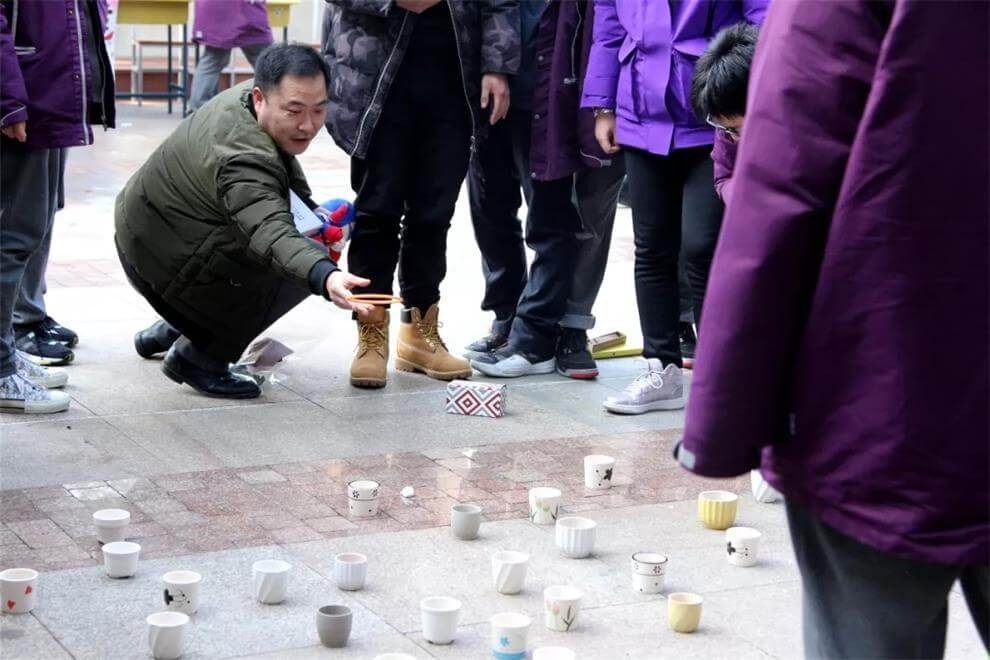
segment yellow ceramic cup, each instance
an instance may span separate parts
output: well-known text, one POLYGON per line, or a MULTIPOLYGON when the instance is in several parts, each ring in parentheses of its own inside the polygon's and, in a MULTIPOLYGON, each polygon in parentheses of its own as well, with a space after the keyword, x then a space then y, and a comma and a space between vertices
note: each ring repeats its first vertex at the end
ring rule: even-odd
POLYGON ((718 530, 724 530, 732 526, 736 518, 739 495, 726 491, 713 490, 700 493, 698 497, 698 519, 707 528, 718 530))
POLYGON ((671 629, 680 633, 691 633, 697 630, 701 617, 703 599, 700 595, 683 592, 681 593, 671 593, 668 597, 668 622, 671 629))

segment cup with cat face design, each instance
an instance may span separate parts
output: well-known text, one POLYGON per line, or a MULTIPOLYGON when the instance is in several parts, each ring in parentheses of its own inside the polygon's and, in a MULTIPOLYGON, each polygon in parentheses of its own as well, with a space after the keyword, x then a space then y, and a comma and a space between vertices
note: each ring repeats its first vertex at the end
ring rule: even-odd
POLYGON ((598 490, 603 490, 611 488, 615 464, 615 459, 611 457, 603 455, 589 455, 584 457, 584 464, 585 486, 587 489, 598 490))
POLYGON ((193 571, 181 570, 166 572, 162 577, 164 588, 163 593, 164 603, 167 610, 181 612, 188 615, 194 614, 198 609, 200 598, 200 588, 203 576, 193 571))
POLYGON ((756 564, 762 533, 755 529, 748 527, 730 527, 726 532, 726 544, 727 558, 730 564, 742 567, 749 567, 756 564))

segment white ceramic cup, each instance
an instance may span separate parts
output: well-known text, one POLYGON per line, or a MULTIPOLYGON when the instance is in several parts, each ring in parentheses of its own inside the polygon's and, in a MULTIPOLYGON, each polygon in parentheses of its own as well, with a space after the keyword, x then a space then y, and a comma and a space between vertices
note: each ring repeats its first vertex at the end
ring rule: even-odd
POLYGON ((342 590, 353 591, 360 590, 365 586, 367 575, 367 557, 361 553, 338 553, 334 558, 334 580, 338 588, 342 590))
POLYGON ((456 599, 448 597, 430 597, 422 600, 420 604, 422 621, 423 636, 426 641, 433 644, 444 645, 452 643, 456 635, 462 603, 456 599))
POLYGON ((656 594, 661 593, 664 587, 668 556, 658 553, 641 552, 632 555, 631 564, 632 591, 645 594, 656 594))
POLYGON ((742 567, 750 567, 757 563, 760 541, 763 534, 754 528, 746 527, 730 527, 726 532, 726 544, 727 558, 730 564, 742 567))
POLYGON ((38 572, 28 568, 11 568, 0 572, 0 599, 2 599, 2 612, 9 614, 30 613, 37 603, 38 572))
POLYGON ((353 480, 347 484, 347 492, 349 499, 368 501, 378 499, 380 490, 380 483, 373 480, 353 480))
POLYGON ((199 607, 202 576, 194 571, 182 570, 166 572, 162 577, 164 585, 164 600, 166 608, 171 611, 177 611, 189 615, 194 614, 199 607))
POLYGON ((108 576, 112 578, 128 578, 134 575, 137 570, 141 548, 139 544, 126 541, 118 541, 104 544, 102 548, 105 569, 108 576))
POLYGON ((580 611, 583 592, 578 588, 571 586, 551 586, 544 590, 545 625, 548 629, 560 632, 566 632, 576 629, 578 615, 580 611))
POLYGON ((185 630, 190 620, 188 615, 180 612, 166 611, 152 614, 146 618, 149 646, 152 656, 157 660, 175 660, 182 655, 185 630))
POLYGON ((321 642, 325 646, 332 648, 341 648, 347 645, 353 624, 353 612, 349 607, 341 605, 330 605, 319 608, 316 615, 317 632, 321 642))
POLYGON ((278 604, 286 599, 290 572, 292 567, 290 563, 276 559, 266 559, 255 562, 252 566, 252 572, 254 595, 257 601, 264 604, 278 604))
POLYGON ((492 571, 494 587, 499 594, 518 594, 524 586, 529 560, 529 555, 523 552, 513 551, 500 551, 492 554, 492 571))
POLYGON ((482 520, 482 507, 470 504, 456 504, 451 507, 451 532, 457 538, 463 540, 472 540, 477 538, 482 520))
POLYGON ((131 519, 131 515, 129 511, 121 509, 101 509, 92 514, 97 538, 100 543, 109 543, 125 540, 126 528, 131 519))
POLYGON ((611 488, 615 463, 615 459, 611 457, 603 455, 589 455, 584 457, 584 469, 585 487, 589 489, 600 490, 611 488))
POLYGON ((548 525, 553 524, 557 520, 560 501, 562 493, 559 489, 547 487, 530 488, 529 495, 530 518, 533 523, 541 525, 548 525))
POLYGON ((564 555, 571 558, 586 558, 593 552, 596 539, 596 533, 597 523, 589 518, 573 516, 559 519, 556 524, 555 535, 557 546, 564 555))
POLYGON ((497 660, 524 660, 526 655, 528 631, 531 624, 531 619, 525 615, 517 613, 500 613, 493 616, 490 620, 492 638, 492 655, 497 660))
POLYGON ((575 652, 565 647, 541 647, 534 650, 532 654, 532 660, 576 660, 576 656, 575 652))

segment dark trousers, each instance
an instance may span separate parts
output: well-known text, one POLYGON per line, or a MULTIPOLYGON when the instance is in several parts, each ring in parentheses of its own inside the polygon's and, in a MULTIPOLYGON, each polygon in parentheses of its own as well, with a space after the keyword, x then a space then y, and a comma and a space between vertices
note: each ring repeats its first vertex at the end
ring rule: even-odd
POLYGON ((457 77, 430 74, 406 68, 407 61, 400 68, 374 132, 366 159, 352 159, 351 170, 352 186, 356 193, 356 222, 348 253, 348 268, 352 273, 371 280, 371 285, 359 292, 391 294, 397 264, 401 296, 406 306, 425 310, 440 300, 439 287, 446 273, 446 250, 447 236, 460 188, 468 169, 472 130, 469 110, 457 77))
MULTIPOLYGON (((118 255, 125 274, 131 284, 162 318, 149 329, 161 343, 175 342, 176 349, 188 360, 208 371, 221 372, 226 370, 230 361, 230 339, 218 337, 216 331, 190 319, 173 307, 154 291, 148 283, 142 280, 118 248, 118 255), (221 343, 227 348, 217 349, 221 343)), ((255 338, 308 297, 311 292, 287 280, 282 282, 275 297, 260 321, 247 335, 255 338)), ((233 351, 240 355, 249 346, 249 341, 233 351)))
POLYGON ((13 141, 4 138, 0 147, 0 243, 0 377, 7 377, 16 371, 13 323, 14 314, 25 284, 31 289, 43 286, 54 215, 56 210, 66 151, 62 149, 28 149, 13 141))
POLYGON ((468 179, 468 188, 471 216, 476 238, 482 257, 482 266, 485 279, 485 293, 481 306, 482 310, 495 312, 495 329, 504 334, 508 334, 517 304, 527 281, 527 264, 523 241, 522 220, 517 217, 524 196, 528 207, 531 203, 533 190, 529 161, 531 125, 531 113, 526 110, 511 110, 506 118, 491 128, 488 138, 481 145, 470 164, 468 179))
POLYGON ((947 598, 954 583, 959 580, 972 616, 986 647, 990 650, 988 631, 990 624, 990 568, 986 566, 957 566, 906 560, 878 551, 832 529, 804 510, 787 501, 787 515, 794 547, 802 578, 805 656, 810 659, 861 658, 941 658, 944 653, 948 609, 947 598))
POLYGON ((573 201, 574 176, 550 181, 532 181, 533 191, 525 240, 535 254, 530 270, 529 279, 519 300, 509 336, 510 346, 528 357, 545 360, 553 357, 559 332, 559 322, 565 314, 580 243, 579 234, 582 228, 581 217, 573 201))
POLYGON ((644 357, 661 359, 664 364, 682 365, 679 342, 678 325, 680 315, 678 276, 679 257, 683 251, 692 297, 695 320, 701 332, 701 314, 710 267, 722 220, 723 206, 715 193, 710 145, 674 151, 669 156, 660 156, 636 149, 625 149, 625 157, 630 186, 635 242, 635 273, 637 301, 644 344, 644 357))

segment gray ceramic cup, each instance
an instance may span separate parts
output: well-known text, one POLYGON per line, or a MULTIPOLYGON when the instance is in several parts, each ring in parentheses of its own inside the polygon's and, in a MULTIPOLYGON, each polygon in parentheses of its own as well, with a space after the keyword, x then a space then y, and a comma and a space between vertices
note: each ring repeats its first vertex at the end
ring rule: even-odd
POLYGON ((477 538, 482 519, 482 509, 480 506, 468 504, 458 504, 451 507, 451 530, 453 535, 457 538, 463 540, 472 540, 477 538))
POLYGON ((351 631, 353 615, 351 609, 342 605, 330 605, 319 608, 316 616, 317 630, 321 643, 325 646, 332 648, 340 648, 346 646, 351 631))

